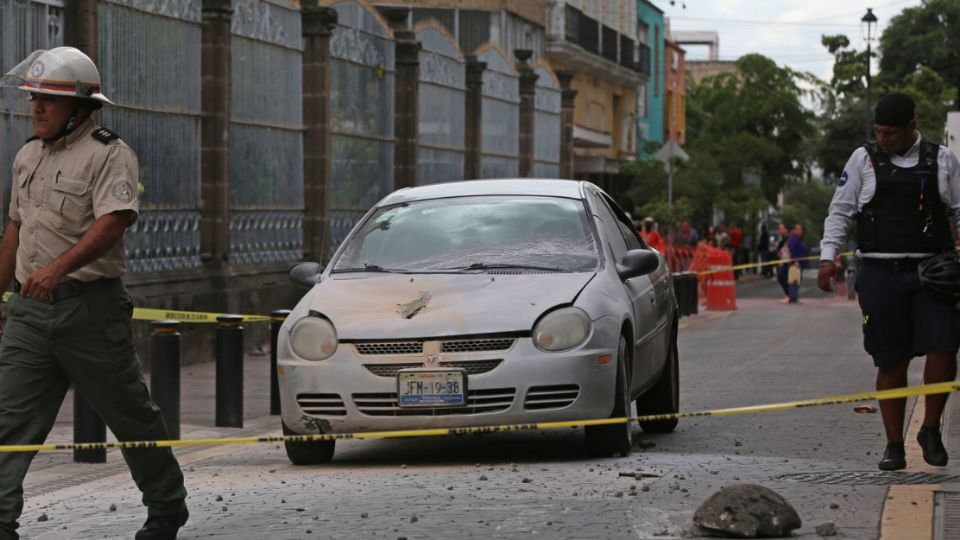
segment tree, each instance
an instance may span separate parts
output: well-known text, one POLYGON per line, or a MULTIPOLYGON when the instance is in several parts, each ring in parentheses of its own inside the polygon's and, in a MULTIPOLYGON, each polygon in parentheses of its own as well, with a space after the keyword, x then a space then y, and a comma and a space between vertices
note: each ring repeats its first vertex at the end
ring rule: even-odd
POLYGON ((737 71, 708 77, 688 91, 689 107, 698 111, 699 131, 688 135, 688 148, 706 153, 717 163, 724 189, 735 189, 743 186, 743 173, 754 169, 763 179, 762 190, 768 202, 773 203, 781 189, 789 183, 803 178, 809 170, 810 158, 805 141, 815 134, 814 115, 800 102, 805 92, 798 83, 805 77, 787 68, 781 68, 768 58, 758 54, 748 54, 736 61, 737 71))
POLYGON ((923 0, 920 6, 907 8, 892 19, 880 38, 881 59, 878 82, 892 87, 916 73, 919 68, 925 67, 940 75, 950 89, 954 109, 960 109, 960 0, 923 0))
POLYGON ((822 237, 823 224, 835 189, 818 181, 812 181, 795 184, 786 189, 784 193, 784 204, 780 212, 780 218, 784 223, 793 224, 799 223, 803 225, 805 230, 804 239, 809 242, 815 242, 822 237))
MULTIPOLYGON (((830 85, 833 91, 832 95, 840 99, 861 97, 865 94, 866 82, 866 68, 867 64, 866 51, 858 52, 849 48, 850 44, 849 39, 843 34, 822 36, 821 42, 835 58, 833 69, 833 74, 830 85)), ((836 101, 830 100, 827 105, 831 107, 835 105, 836 101)))
POLYGON ((815 133, 814 114, 805 108, 801 100, 805 92, 799 84, 806 76, 781 67, 762 55, 752 54, 737 60, 737 72, 707 77, 698 84, 689 83, 687 95, 687 142, 685 149, 691 159, 679 164, 674 176, 674 209, 669 213, 666 201, 667 182, 662 163, 650 158, 641 158, 623 167, 621 172, 633 177, 632 186, 626 194, 634 213, 639 216, 652 215, 666 226, 686 218, 698 224, 710 224, 715 210, 723 210, 732 220, 756 212, 775 202, 782 187, 805 177, 808 172, 811 154, 809 144, 815 133), (752 171, 762 178, 762 189, 745 187, 744 174, 752 171))
POLYGON ((935 141, 942 141, 942 137, 947 113, 950 109, 952 91, 941 76, 928 67, 922 66, 908 76, 904 85, 897 89, 912 96, 915 101, 918 127, 925 137, 935 141))

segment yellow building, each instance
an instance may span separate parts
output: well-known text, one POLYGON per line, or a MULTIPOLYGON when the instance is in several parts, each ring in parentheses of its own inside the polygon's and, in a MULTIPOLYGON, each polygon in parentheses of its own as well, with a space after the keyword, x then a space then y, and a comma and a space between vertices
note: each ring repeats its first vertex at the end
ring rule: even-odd
POLYGON ((484 43, 490 42, 509 52, 519 48, 533 50, 533 63, 545 59, 554 70, 569 69, 576 73, 570 86, 577 91, 574 114, 574 172, 579 177, 589 178, 609 187, 604 179, 618 172, 620 164, 635 157, 637 87, 649 78, 649 65, 637 63, 637 9, 635 0, 391 0, 382 4, 412 6, 410 26, 429 18, 440 22, 458 42, 463 51, 472 51, 484 43))
POLYGON ((618 172, 621 162, 635 158, 636 144, 635 138, 637 87, 649 78, 637 60, 637 8, 634 0, 550 0, 549 4, 546 56, 554 67, 573 69, 576 73, 571 86, 577 91, 574 115, 575 172, 578 176, 591 178, 610 188, 605 179, 618 172))

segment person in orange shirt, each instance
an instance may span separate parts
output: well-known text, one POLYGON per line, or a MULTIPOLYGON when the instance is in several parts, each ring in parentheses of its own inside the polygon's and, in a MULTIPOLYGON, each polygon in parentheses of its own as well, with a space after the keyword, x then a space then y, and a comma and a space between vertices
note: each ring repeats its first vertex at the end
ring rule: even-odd
POLYGON ((665 245, 662 237, 656 229, 656 225, 654 219, 651 217, 646 217, 643 221, 639 230, 640 235, 647 244, 650 247, 665 255, 665 245))

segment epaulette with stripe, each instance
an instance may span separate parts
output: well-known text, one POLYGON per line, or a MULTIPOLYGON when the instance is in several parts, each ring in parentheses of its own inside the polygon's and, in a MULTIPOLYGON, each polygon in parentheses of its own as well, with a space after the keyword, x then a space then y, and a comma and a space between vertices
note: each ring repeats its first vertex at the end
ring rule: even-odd
POLYGON ((113 140, 121 138, 117 134, 106 128, 100 127, 92 132, 91 136, 102 143, 107 144, 113 140))
POLYGON ((25 144, 33 141, 39 139, 39 136, 35 135, 31 136, 25 140, 25 144))

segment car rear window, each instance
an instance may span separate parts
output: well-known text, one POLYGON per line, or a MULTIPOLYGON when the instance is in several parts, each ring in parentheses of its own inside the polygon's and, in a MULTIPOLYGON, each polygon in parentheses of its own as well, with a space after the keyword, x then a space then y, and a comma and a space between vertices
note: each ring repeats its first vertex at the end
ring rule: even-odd
POLYGON ((377 209, 350 239, 335 264, 333 271, 370 267, 406 271, 435 271, 466 267, 472 264, 491 265, 525 265, 549 268, 567 272, 590 271, 598 266, 598 252, 582 201, 555 197, 501 197, 487 196, 427 200, 411 202, 377 209))

